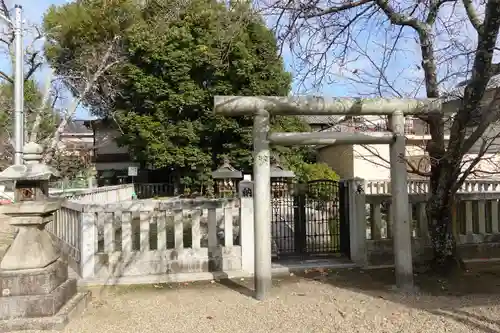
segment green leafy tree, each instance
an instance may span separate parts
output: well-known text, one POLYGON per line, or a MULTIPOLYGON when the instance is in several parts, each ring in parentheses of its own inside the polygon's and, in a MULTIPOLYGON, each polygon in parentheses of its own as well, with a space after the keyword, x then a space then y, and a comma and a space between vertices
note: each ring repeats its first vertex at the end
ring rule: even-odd
MULTIPOLYGON (((59 7, 52 7, 45 17, 45 30, 50 31, 51 38, 47 48, 47 55, 58 74, 69 77, 71 73, 80 73, 90 66, 96 66, 85 55, 97 45, 105 44, 119 36, 122 63, 100 79, 96 88, 84 101, 96 115, 112 117, 118 124, 122 134, 118 140, 119 144, 128 146, 132 154, 138 161, 152 165, 156 168, 174 168, 182 175, 184 184, 188 186, 208 182, 207 176, 226 156, 234 166, 245 172, 251 172, 252 156, 252 117, 229 118, 214 115, 212 110, 214 95, 287 95, 291 86, 291 75, 284 70, 283 61, 278 53, 275 37, 262 20, 246 4, 226 5, 214 0, 195 0, 179 3, 166 3, 162 1, 149 1, 144 4, 126 0, 105 1, 99 0, 83 0, 59 7)), ((308 163, 314 163, 310 148, 280 148, 279 152, 285 163, 302 177, 308 163)), ((296 117, 272 119, 273 128, 284 131, 307 130, 307 126, 296 117)), ((72 86, 78 86, 78 82, 71 81, 72 86)))

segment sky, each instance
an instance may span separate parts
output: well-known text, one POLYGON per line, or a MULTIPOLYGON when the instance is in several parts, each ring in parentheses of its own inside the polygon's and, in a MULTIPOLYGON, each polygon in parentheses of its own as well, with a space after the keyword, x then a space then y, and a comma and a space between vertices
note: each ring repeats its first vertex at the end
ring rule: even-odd
MULTIPOLYGON (((9 8, 13 8, 15 4, 21 5, 23 10, 23 16, 25 27, 34 24, 39 25, 42 21, 43 15, 51 5, 62 5, 69 2, 66 0, 39 0, 35 1, 31 0, 7 0, 9 8)), ((46 67, 35 74, 35 78, 39 84, 43 85, 49 69, 46 67)), ((77 111, 74 118, 77 119, 89 119, 91 117, 88 111, 80 107, 77 111)), ((0 68, 5 71, 10 73, 12 71, 9 59, 5 58, 0 58, 0 68)), ((25 46, 31 43, 29 39, 25 38, 25 46)))
MULTIPOLYGON (((304 54, 310 57, 313 53, 317 55, 311 63, 317 62, 321 56, 326 55, 329 78, 323 79, 318 87, 311 92, 336 97, 381 95, 385 97, 425 97, 425 87, 422 83, 424 75, 421 64, 421 51, 416 32, 411 28, 402 28, 390 24, 385 14, 380 11, 371 15, 359 14, 367 8, 360 7, 341 15, 335 14, 317 19, 295 20, 293 25, 301 28, 289 34, 296 37, 291 42, 296 51, 293 57, 287 49, 284 53, 284 57, 292 72, 297 68, 304 68, 300 53, 305 50, 304 54), (385 82, 380 83, 379 69, 382 63, 385 82), (345 22, 350 22, 349 27, 344 30, 345 22), (337 36, 336 43, 332 44, 333 36, 337 36), (318 30, 318 26, 329 26, 318 30), (324 52, 327 47, 329 52, 324 52), (378 87, 383 88, 379 92, 378 87)), ((438 80, 442 81, 441 88, 444 93, 453 89, 457 83, 467 78, 470 65, 466 50, 471 52, 477 43, 476 33, 467 17, 460 1, 456 3, 445 4, 441 7, 438 18, 432 31, 436 57, 438 64, 438 80)), ((409 7, 414 6, 415 2, 402 0, 397 3, 402 6, 406 3, 409 7)), ((288 24, 290 20, 284 19, 281 29, 288 24)), ((268 24, 275 26, 276 22, 268 19, 268 24)), ((415 11, 414 16, 424 12, 420 9, 415 11)), ((311 86, 311 74, 306 86, 311 86)), ((477 9, 480 13, 482 6, 477 3, 477 9)))
MULTIPOLYGON (((310 94, 334 97, 364 96, 379 92, 370 83, 378 82, 377 68, 377 64, 383 63, 387 56, 389 47, 394 39, 399 35, 401 41, 397 51, 386 64, 386 75, 387 83, 381 94, 385 96, 421 97, 425 91, 422 83, 423 74, 420 64, 420 48, 416 41, 414 32, 408 29, 400 33, 398 29, 389 29, 385 17, 381 16, 352 28, 350 34, 356 36, 355 45, 351 45, 351 50, 345 58, 340 57, 340 53, 343 49, 341 44, 333 48, 327 55, 328 79, 322 80, 321 85, 314 85, 313 76, 309 75, 305 81, 300 80, 304 73, 304 64, 298 54, 285 47, 282 53, 286 67, 294 76, 293 94, 310 94)), ((9 6, 13 7, 15 3, 22 5, 25 20, 29 23, 40 24, 44 14, 51 5, 63 5, 70 0, 8 0, 9 6)), ((454 8, 453 14, 451 7, 443 9, 441 17, 449 30, 450 22, 458 22, 452 26, 456 30, 453 39, 467 45, 474 45, 474 34, 469 24, 465 23, 459 9, 454 8)), ((325 40, 313 29, 302 28, 300 32, 302 41, 308 41, 307 47, 309 51, 321 53, 325 46, 325 40)), ((441 35, 439 30, 445 30, 437 24, 436 40, 444 45, 450 44, 449 35, 441 35)), ((450 62, 452 68, 460 68, 466 60, 455 56, 450 62)), ((464 79, 463 77, 451 77, 444 86, 447 89, 464 79)), ((74 118, 80 119, 89 118, 89 113, 81 107, 74 118)), ((0 69, 10 72, 10 62, 6 59, 0 59, 0 69)), ((42 83, 47 72, 46 68, 37 74, 37 80, 42 83)), ((445 77, 450 68, 444 68, 440 72, 441 77, 445 77)), ((273 24, 272 18, 266 17, 269 25, 273 24)), ((441 55, 445 56, 447 51, 441 55)))
MULTIPOLYGON (((23 6, 23 13, 24 17, 28 22, 37 24, 41 23, 44 14, 51 5, 62 5, 71 1, 68 0, 39 0, 35 1, 31 0, 8 0, 11 8, 15 4, 19 4, 23 6)), ((320 89, 307 89, 307 93, 314 93, 331 96, 347 96, 353 93, 353 89, 347 85, 340 82, 337 84, 329 84, 325 85, 320 89)), ((283 56, 287 70, 293 73, 296 66, 292 55, 288 50, 284 50, 283 56)), ((77 112, 75 118, 80 119, 85 119, 91 117, 87 110, 80 108, 77 112)), ((44 78, 47 74, 47 68, 37 73, 36 77, 39 82, 44 82, 44 78)), ((10 64, 7 59, 0 59, 0 68, 7 70, 10 70, 10 64)), ((298 80, 295 80, 293 90, 296 93, 304 93, 303 87, 299 86, 298 80)))

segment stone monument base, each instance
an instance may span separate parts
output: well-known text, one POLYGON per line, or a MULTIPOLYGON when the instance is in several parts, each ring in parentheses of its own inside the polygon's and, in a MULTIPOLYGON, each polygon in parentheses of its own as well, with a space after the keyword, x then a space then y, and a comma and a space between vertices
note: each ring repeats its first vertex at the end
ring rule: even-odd
POLYGON ((44 329, 62 329, 74 313, 84 309, 91 293, 77 293, 77 279, 68 279, 68 265, 61 260, 57 260, 44 268, 6 271, 0 271, 0 333, 11 330, 44 329))
POLYGON ((90 301, 90 292, 79 292, 74 296, 53 316, 33 318, 19 318, 0 320, 0 332, 6 332, 28 330, 62 330, 68 323, 71 319, 78 317, 85 309, 90 301))

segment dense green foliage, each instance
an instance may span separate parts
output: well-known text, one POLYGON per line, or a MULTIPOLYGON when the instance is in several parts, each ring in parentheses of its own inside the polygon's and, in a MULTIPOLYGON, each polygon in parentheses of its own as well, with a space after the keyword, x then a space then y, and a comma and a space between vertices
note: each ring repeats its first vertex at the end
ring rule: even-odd
MULTIPOLYGON (((252 119, 245 117, 234 118, 215 116, 212 111, 214 95, 287 95, 291 85, 291 75, 284 70, 283 60, 279 57, 275 38, 260 18, 245 5, 238 5, 231 8, 215 0, 191 0, 181 5, 162 1, 150 1, 140 6, 131 0, 84 0, 53 8, 45 16, 45 29, 50 37, 45 52, 59 75, 82 73, 98 66, 95 56, 96 50, 103 52, 112 40, 119 36, 120 41, 114 57, 123 60, 99 78, 97 87, 84 100, 94 114, 112 117, 118 124, 123 134, 117 141, 122 145, 127 145, 134 157, 145 165, 149 164, 157 168, 172 168, 181 173, 185 184, 208 182, 207 175, 227 156, 233 166, 247 173, 251 172, 252 157, 251 134, 252 119)), ((324 166, 312 166, 314 155, 309 148, 279 148, 278 152, 282 163, 296 172, 300 179, 310 179, 315 172, 330 178, 337 176, 326 171, 324 166)), ((273 128, 283 131, 309 130, 297 117, 273 118, 273 128)), ((77 87, 83 84, 79 75, 71 84, 77 87)))

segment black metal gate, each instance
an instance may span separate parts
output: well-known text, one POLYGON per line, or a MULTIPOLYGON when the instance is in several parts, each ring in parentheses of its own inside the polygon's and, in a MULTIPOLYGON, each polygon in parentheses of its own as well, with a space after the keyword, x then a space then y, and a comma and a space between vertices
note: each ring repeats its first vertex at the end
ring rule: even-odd
POLYGON ((347 192, 343 182, 328 180, 317 180, 306 183, 294 183, 284 179, 273 179, 271 183, 272 209, 272 243, 274 256, 281 257, 285 256, 336 255, 341 254, 348 255, 349 239, 348 212, 346 196, 347 192))

